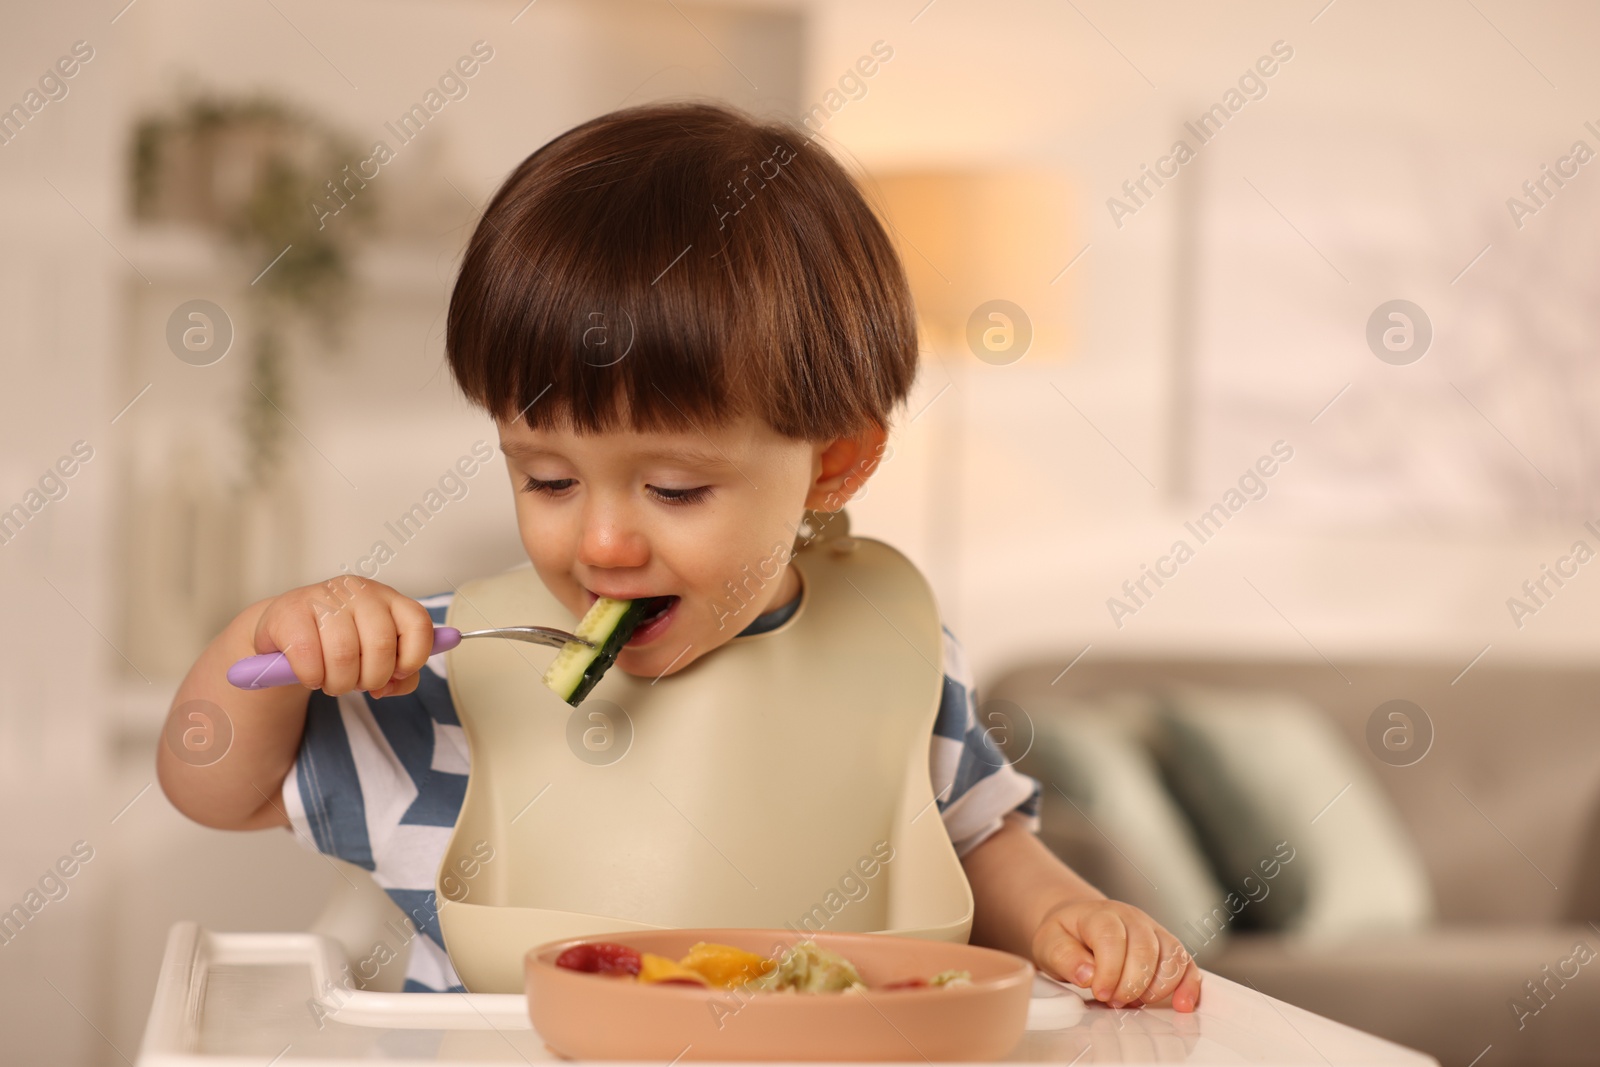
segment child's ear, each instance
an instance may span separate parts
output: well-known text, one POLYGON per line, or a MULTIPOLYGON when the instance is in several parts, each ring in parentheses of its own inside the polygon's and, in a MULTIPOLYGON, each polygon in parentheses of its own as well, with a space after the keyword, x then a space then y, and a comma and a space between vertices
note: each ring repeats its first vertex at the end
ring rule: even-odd
POLYGON ((861 489, 880 464, 887 448, 887 430, 875 424, 855 434, 820 444, 813 462, 814 479, 804 503, 808 509, 831 512, 839 510, 861 489))

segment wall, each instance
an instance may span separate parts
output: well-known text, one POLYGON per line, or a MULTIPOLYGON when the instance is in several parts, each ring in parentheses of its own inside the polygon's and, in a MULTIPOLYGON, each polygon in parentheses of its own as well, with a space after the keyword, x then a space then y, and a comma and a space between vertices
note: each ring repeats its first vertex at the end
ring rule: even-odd
POLYGON ((1576 5, 1331 5, 1242 4, 1184 10, 1103 3, 861 4, 821 4, 812 31, 810 98, 817 98, 873 40, 892 42, 895 58, 825 126, 824 135, 868 170, 1056 163, 1082 192, 1072 235, 1057 248, 1063 266, 1090 245, 1068 275, 1083 310, 1076 349, 992 368, 957 350, 934 350, 914 412, 954 377, 958 383, 904 431, 903 469, 854 509, 858 527, 904 544, 929 567, 943 604, 982 674, 1022 656, 1123 655, 1174 650, 1396 657, 1433 653, 1467 665, 1488 644, 1494 657, 1588 656, 1600 635, 1600 582, 1578 578, 1518 630, 1505 603, 1579 537, 1594 501, 1534 486, 1484 496, 1482 467, 1520 468, 1520 483, 1537 483, 1507 435, 1568 488, 1595 485, 1583 441, 1549 434, 1550 406, 1507 402, 1508 380, 1533 377, 1525 346, 1484 347, 1474 305, 1527 302, 1526 253, 1564 226, 1585 226, 1595 210, 1572 191, 1519 233, 1502 202, 1582 134, 1595 76, 1583 53, 1597 32, 1593 12, 1576 5), (1166 187, 1117 227, 1105 203, 1280 39, 1295 54, 1166 187), (1106 602, 1168 551, 1177 537, 1279 438, 1297 448, 1260 502, 1253 502, 1118 627, 1106 602), (1431 307, 1439 335, 1430 354, 1409 368, 1383 365, 1365 347, 1362 328, 1375 305, 1401 295, 1431 307), (1194 331, 1194 435, 1172 436, 1174 334, 1194 331), (1178 235, 1186 196, 1196 205, 1195 318, 1175 319, 1178 235), (1495 245, 1454 288, 1450 280, 1487 242, 1495 245), (1450 382, 1472 394, 1493 425, 1464 405, 1450 382), (1418 430, 1416 411, 1437 412, 1418 430))

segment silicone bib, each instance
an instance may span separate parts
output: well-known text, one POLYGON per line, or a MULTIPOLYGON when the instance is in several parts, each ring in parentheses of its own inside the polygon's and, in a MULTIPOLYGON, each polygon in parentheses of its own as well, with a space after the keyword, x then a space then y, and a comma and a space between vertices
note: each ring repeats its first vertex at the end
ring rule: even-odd
MULTIPOLYGON (((549 653, 508 641, 470 640, 449 653, 448 681, 470 749, 471 771, 463 807, 439 870, 437 896, 443 937, 456 971, 471 992, 522 992, 524 952, 545 940, 656 927, 763 927, 895 934, 965 942, 970 931, 974 899, 934 802, 929 775, 930 738, 943 687, 941 629, 932 591, 910 560, 882 541, 837 535, 814 540, 792 558, 802 584, 800 607, 781 628, 731 641, 660 679, 634 678, 614 666, 580 706, 572 709, 541 683, 549 653)), ((460 586, 446 622, 459 629, 575 621, 528 565, 460 586)), ((748 608, 727 621, 742 629, 755 614, 748 608)))

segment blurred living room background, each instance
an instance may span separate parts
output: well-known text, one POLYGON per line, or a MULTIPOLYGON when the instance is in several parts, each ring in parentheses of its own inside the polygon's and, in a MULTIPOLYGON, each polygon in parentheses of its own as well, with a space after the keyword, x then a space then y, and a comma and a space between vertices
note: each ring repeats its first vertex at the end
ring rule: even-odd
POLYGON ((338 888, 338 875, 289 833, 214 833, 178 816, 154 784, 154 751, 174 688, 204 642, 251 600, 352 569, 419 597, 519 562, 509 491, 493 464, 397 538, 396 527, 494 427, 456 394, 442 357, 444 315, 459 255, 486 200, 515 164, 561 130, 619 106, 693 95, 801 123, 858 174, 899 245, 922 313, 924 366, 886 462, 849 511, 852 530, 894 543, 923 569, 977 673, 979 708, 1009 752, 1046 783, 1045 838, 1104 884, 1150 908, 1211 965, 1292 1002, 1458 1063, 1587 1063, 1600 1032, 1600 978, 1574 946, 1600 947, 1600 566, 1600 271, 1600 107, 1600 11, 1574 2, 1119 4, 1103 0, 473 0, 466 2, 113 0, 12 9, 0 49, 0 342, 4 363, 0 517, 1 909, 10 909, 82 841, 66 891, 0 937, 0 1012, 10 1062, 116 1063, 136 1051, 169 926, 186 918, 220 930, 305 930, 338 888), (1278 840, 1295 850, 1271 894, 1236 910, 1223 901, 1278 840))

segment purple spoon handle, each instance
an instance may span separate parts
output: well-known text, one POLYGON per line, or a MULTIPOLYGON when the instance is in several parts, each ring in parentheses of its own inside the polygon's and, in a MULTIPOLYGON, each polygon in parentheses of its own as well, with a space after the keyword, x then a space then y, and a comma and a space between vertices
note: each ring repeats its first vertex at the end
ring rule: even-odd
MULTIPOLYGON (((232 685, 242 689, 253 690, 287 685, 298 684, 298 678, 286 657, 281 651, 257 655, 239 660, 228 669, 227 678, 232 685)), ((435 628, 431 655, 453 649, 461 642, 461 630, 451 627, 441 626, 435 628)))

